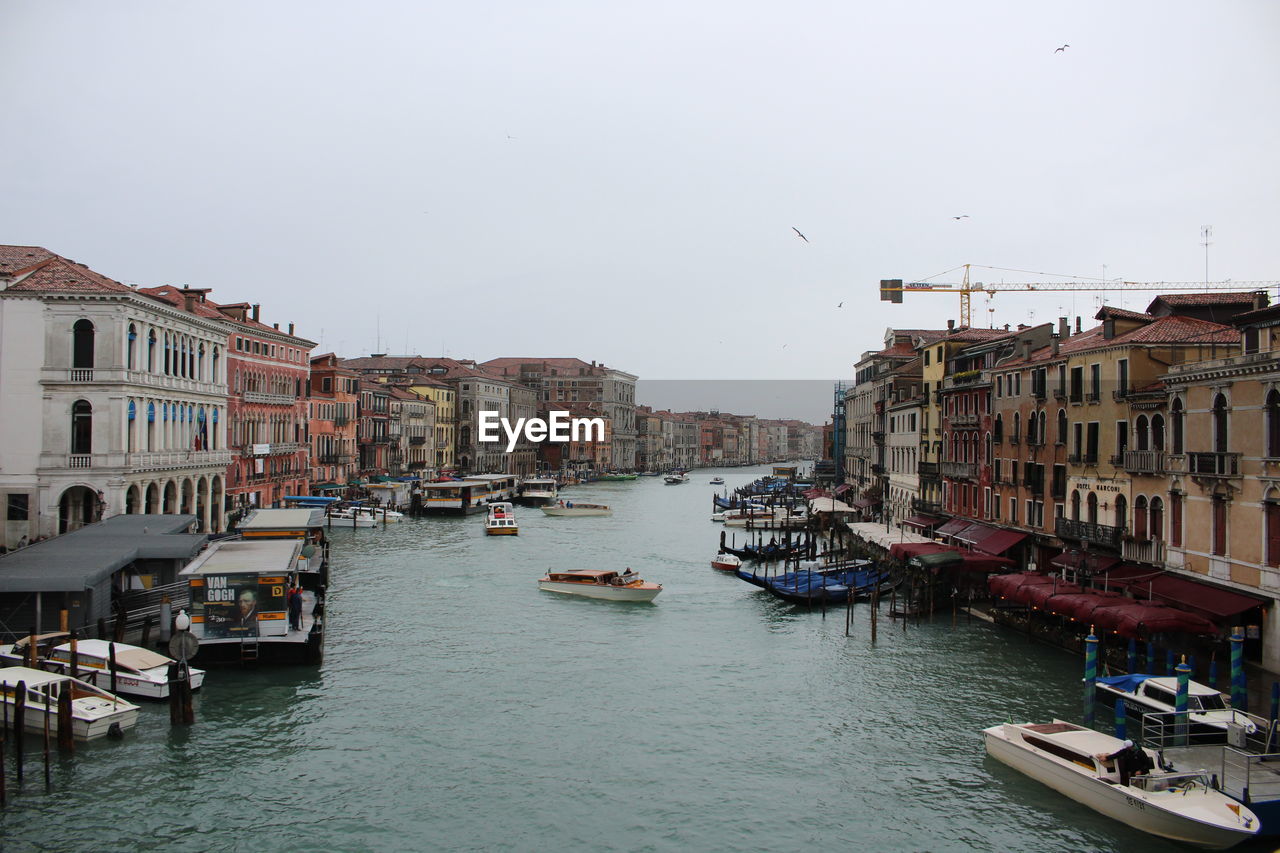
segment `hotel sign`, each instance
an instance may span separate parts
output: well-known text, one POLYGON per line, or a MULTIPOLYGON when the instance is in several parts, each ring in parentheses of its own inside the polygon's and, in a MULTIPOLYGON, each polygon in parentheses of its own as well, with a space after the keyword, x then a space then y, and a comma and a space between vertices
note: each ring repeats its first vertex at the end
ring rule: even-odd
POLYGON ((1086 477, 1068 477, 1068 490, 1079 490, 1083 495, 1091 491, 1101 495, 1112 494, 1124 494, 1128 491, 1127 483, 1120 481, 1108 480, 1086 477))

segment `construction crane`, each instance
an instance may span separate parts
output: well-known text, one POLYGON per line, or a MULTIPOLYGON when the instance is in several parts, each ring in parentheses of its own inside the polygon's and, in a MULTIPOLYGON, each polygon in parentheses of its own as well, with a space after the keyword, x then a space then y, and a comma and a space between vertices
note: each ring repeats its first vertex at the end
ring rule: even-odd
POLYGON ((960 327, 971 328, 971 299, 973 293, 1081 291, 1160 291, 1164 292, 1185 291, 1258 291, 1278 286, 1280 282, 1266 281, 1236 282, 1232 281, 1176 282, 1146 282, 1094 279, 1081 277, 1057 276, 1073 280, 1058 282, 976 282, 971 280, 971 268, 1052 276, 1052 274, 968 264, 937 274, 946 275, 959 269, 964 270, 960 283, 944 283, 927 280, 906 282, 897 279, 880 281, 880 300, 900 304, 904 293, 943 293, 958 294, 960 298, 960 327))

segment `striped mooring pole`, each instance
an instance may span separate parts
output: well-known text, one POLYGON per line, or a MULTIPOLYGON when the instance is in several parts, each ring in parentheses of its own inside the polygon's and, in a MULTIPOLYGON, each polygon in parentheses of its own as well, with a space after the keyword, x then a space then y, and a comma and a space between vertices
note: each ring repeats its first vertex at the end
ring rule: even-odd
POLYGON ((1084 689, 1084 710, 1083 721, 1086 726, 1093 727, 1095 720, 1095 707, 1096 691, 1098 640, 1091 625, 1090 633, 1086 638, 1084 689))

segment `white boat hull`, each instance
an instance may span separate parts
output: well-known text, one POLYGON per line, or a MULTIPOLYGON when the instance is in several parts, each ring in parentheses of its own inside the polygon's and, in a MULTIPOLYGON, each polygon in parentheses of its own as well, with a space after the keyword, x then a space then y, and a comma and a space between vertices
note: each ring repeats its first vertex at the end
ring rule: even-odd
MULTIPOLYGON (((987 751, 993 758, 1074 800, 1102 814, 1150 834, 1207 849, 1217 850, 1226 849, 1254 835, 1242 827, 1236 830, 1206 823, 1184 814, 1169 811, 1157 805, 1146 795, 1131 788, 1111 784, 1056 762, 989 730, 983 732, 987 751)), ((1185 808, 1187 796, 1208 796, 1205 791, 1184 796, 1177 795, 1185 808)))
POLYGON ((603 509, 571 507, 541 506, 542 512, 549 516, 612 516, 612 509, 603 509))
POLYGON ((547 591, 592 598, 617 601, 650 602, 661 592, 661 587, 655 585, 639 587, 617 587, 608 585, 549 581, 539 581, 539 589, 547 591))

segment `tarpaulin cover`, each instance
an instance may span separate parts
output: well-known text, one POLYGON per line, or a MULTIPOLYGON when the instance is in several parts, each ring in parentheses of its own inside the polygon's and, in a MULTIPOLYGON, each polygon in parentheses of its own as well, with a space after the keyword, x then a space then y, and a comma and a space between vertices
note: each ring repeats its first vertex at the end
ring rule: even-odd
POLYGON ((1021 586, 1033 584, 1052 584, 1055 578, 1037 573, 1025 572, 991 577, 988 581, 988 589, 997 596, 1008 597, 1021 586))
POLYGON ((862 499, 855 500, 852 505, 856 509, 865 509, 876 505, 880 502, 877 500, 866 498, 860 498, 862 499))
POLYGON ((1095 574, 1105 571, 1121 562, 1118 558, 1098 554, 1090 554, 1080 551, 1067 551, 1051 559, 1051 565, 1074 570, 1083 567, 1095 574))
POLYGON ((853 487, 849 484, 842 484, 837 486, 834 490, 834 494, 837 496, 841 495, 853 487))
POLYGON ((938 525, 942 523, 942 519, 921 515, 916 515, 907 519, 902 522, 904 525, 924 529, 938 525))
POLYGON ((1134 693, 1141 684, 1153 676, 1149 674, 1134 674, 1101 677, 1096 680, 1100 683, 1114 687, 1121 691, 1125 692, 1134 693))
POLYGON ((893 543, 889 549, 890 557, 903 560, 916 556, 947 551, 957 551, 958 549, 954 546, 933 542, 923 543, 893 543))
POLYGON ((953 518, 936 531, 936 535, 949 536, 965 529, 973 523, 970 519, 958 518, 953 518))
POLYGON ((980 540, 974 544, 974 549, 992 555, 1001 555, 1027 538, 1028 534, 1013 530, 996 529, 992 534, 980 540))

